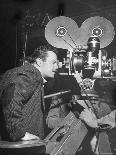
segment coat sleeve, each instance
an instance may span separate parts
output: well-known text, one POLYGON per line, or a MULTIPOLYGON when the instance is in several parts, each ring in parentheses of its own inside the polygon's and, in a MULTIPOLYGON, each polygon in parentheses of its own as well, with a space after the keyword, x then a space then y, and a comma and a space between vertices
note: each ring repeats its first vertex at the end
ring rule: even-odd
POLYGON ((27 104, 29 99, 30 99, 34 92, 36 86, 30 77, 25 74, 21 74, 14 78, 12 83, 9 84, 5 89, 2 94, 2 99, 3 111, 5 119, 6 128, 9 135, 12 141, 16 141, 23 137, 25 135, 26 131, 26 127, 24 122, 29 121, 27 120, 23 120, 28 118, 24 118, 23 113, 24 112, 22 112, 25 105, 26 104, 27 104))
POLYGON ((102 124, 107 124, 111 126, 112 128, 116 127, 116 110, 113 111, 107 115, 103 117, 102 117, 96 121, 99 123, 102 124))

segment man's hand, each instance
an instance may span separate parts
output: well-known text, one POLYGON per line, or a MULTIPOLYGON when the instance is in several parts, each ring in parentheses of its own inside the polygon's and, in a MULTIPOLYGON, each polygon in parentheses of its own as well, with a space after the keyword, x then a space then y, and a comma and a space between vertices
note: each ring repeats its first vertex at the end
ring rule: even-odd
POLYGON ((80 115, 80 119, 84 121, 87 125, 93 128, 97 128, 97 119, 95 115, 91 110, 92 109, 84 109, 84 111, 82 111, 80 115))
POLYGON ((25 141, 28 140, 40 140, 40 138, 38 136, 31 134, 27 132, 26 132, 25 136, 22 138, 20 139, 25 141))

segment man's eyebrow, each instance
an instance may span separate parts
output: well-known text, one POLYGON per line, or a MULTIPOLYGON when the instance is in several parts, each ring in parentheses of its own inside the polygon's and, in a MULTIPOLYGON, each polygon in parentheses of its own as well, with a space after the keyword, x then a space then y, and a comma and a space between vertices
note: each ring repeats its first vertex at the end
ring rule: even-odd
POLYGON ((53 59, 52 60, 53 62, 57 62, 57 60, 53 59))

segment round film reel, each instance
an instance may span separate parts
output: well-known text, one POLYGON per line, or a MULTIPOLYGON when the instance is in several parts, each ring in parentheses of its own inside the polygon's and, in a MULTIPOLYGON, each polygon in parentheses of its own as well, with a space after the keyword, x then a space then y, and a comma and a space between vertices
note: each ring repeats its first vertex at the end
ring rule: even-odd
POLYGON ((53 46, 59 48, 71 50, 77 47, 78 45, 78 41, 80 37, 79 35, 80 35, 78 26, 76 22, 70 18, 68 17, 62 16, 58 16, 60 17, 56 17, 49 21, 47 25, 46 24, 45 33, 45 37, 48 42, 49 43, 53 46))
POLYGON ((109 45, 112 41, 114 37, 115 33, 114 28, 111 22, 105 18, 103 17, 97 16, 93 16, 95 17, 91 17, 85 20, 82 24, 80 28, 81 37, 80 38, 80 42, 84 45, 86 45, 89 38, 89 37, 93 36, 97 36, 100 40, 100 48, 103 48, 109 45))

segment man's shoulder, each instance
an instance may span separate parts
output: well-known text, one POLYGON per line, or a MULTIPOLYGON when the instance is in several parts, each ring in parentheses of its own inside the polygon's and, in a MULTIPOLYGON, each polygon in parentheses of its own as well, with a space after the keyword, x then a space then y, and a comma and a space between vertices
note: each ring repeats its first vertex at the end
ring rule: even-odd
POLYGON ((18 74, 23 73, 21 74, 26 74, 30 76, 38 78, 39 77, 37 76, 42 77, 40 71, 36 69, 33 65, 29 64, 25 64, 25 65, 18 67, 17 70, 18 74))
POLYGON ((41 74, 38 70, 33 67, 35 66, 29 65, 24 65, 22 66, 16 67, 6 71, 1 77, 0 79, 0 83, 1 89, 2 89, 8 85, 10 83, 23 83, 31 85, 37 85, 35 84, 39 83, 37 84, 42 83, 43 80, 41 74))

